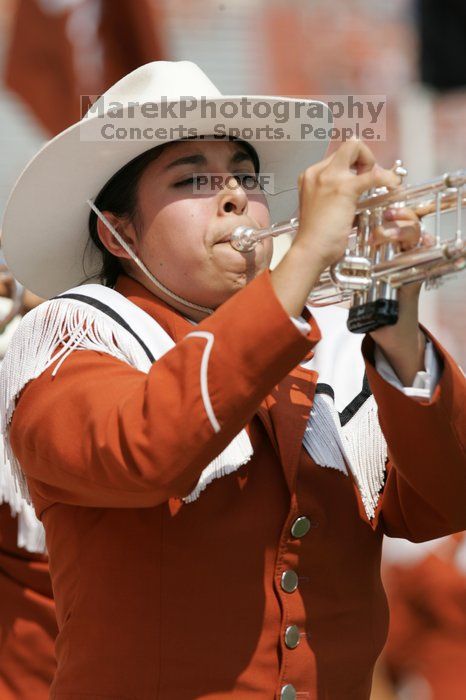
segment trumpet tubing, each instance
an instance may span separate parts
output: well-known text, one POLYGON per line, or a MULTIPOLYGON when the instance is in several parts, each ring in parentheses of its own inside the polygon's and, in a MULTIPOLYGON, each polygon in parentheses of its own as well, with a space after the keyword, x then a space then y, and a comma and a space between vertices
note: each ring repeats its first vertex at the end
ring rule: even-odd
MULTIPOLYGON (((466 205, 466 170, 460 170, 416 185, 404 185, 389 191, 385 187, 374 190, 359 200, 356 209, 357 225, 350 234, 351 245, 342 259, 324 272, 308 298, 309 306, 321 306, 350 301, 351 307, 348 322, 349 329, 354 332, 368 332, 382 326, 396 323, 398 316, 397 289, 406 284, 425 281, 428 287, 436 286, 440 279, 466 268, 466 242, 463 236, 463 217, 462 210, 466 205), (371 234, 374 228, 382 223, 385 208, 409 205, 420 219, 433 215, 435 219, 435 244, 429 247, 421 245, 409 251, 400 252, 393 243, 374 246, 371 242, 371 234), (447 212, 455 212, 455 230, 446 237, 441 235, 441 216, 447 212)), ((250 251, 263 239, 297 232, 300 219, 296 217, 287 221, 274 224, 268 228, 258 229, 243 226, 235 228, 230 238, 231 245, 240 252, 250 251)), ((398 160, 394 171, 403 176, 407 173, 398 160)))

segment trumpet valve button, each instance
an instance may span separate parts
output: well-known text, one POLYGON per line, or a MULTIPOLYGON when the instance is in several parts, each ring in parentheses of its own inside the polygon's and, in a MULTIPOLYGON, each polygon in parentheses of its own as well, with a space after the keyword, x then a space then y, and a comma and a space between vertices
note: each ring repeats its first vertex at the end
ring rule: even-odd
POLYGON ((394 164, 393 168, 393 172, 400 177, 400 183, 401 185, 408 173, 407 169, 404 167, 403 162, 401 159, 397 159, 394 164))

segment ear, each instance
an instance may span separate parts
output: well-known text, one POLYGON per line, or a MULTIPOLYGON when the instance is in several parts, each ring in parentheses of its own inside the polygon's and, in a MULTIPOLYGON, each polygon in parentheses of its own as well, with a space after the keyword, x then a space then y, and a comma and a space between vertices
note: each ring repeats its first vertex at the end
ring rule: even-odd
MULTIPOLYGON (((125 218, 119 217, 108 211, 102 211, 103 214, 109 222, 136 253, 137 239, 136 231, 134 225, 125 218)), ((109 229, 101 219, 97 217, 97 232, 100 240, 107 250, 116 257, 130 259, 130 257, 117 240, 109 229)))

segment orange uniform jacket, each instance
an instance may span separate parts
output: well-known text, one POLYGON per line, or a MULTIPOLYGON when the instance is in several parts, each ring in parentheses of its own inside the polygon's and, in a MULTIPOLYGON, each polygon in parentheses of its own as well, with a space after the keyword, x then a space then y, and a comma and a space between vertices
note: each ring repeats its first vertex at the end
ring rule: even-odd
POLYGON ((54 643, 57 630, 51 584, 46 556, 29 552, 17 546, 17 519, 11 516, 9 504, 0 504, 0 700, 47 700, 55 669, 54 643))
POLYGON ((375 520, 367 522, 353 479, 334 469, 316 467, 301 444, 313 397, 317 373, 297 366, 319 341, 320 331, 312 318, 308 337, 296 329, 275 295, 265 271, 197 327, 215 335, 208 366, 208 390, 221 430, 214 434, 201 397, 200 366, 206 343, 202 337, 183 338, 193 329, 188 321, 129 278, 121 277, 116 289, 157 319, 177 344, 145 374, 110 356, 88 351, 73 352, 53 379, 50 369, 25 387, 12 421, 12 445, 27 475, 36 511, 45 525, 60 633, 56 645, 58 668, 51 695, 52 699, 193 700, 296 698, 300 700, 367 700, 370 692, 372 666, 387 637, 387 605, 379 574, 382 533, 422 540, 466 528, 466 492, 464 379, 452 360, 436 345, 445 367, 431 403, 419 404, 385 382, 372 365, 373 344, 366 338, 364 348, 369 382, 379 406, 380 420, 390 451, 387 481, 375 520), (235 473, 213 481, 194 503, 180 501, 193 489, 202 470, 246 424, 255 456, 235 473), (282 574, 289 569, 298 575, 298 587, 290 593, 282 587, 282 574), (285 632, 293 624, 299 629, 299 643, 293 649, 286 645, 285 632), (293 524, 303 515, 309 527, 298 531, 293 524))

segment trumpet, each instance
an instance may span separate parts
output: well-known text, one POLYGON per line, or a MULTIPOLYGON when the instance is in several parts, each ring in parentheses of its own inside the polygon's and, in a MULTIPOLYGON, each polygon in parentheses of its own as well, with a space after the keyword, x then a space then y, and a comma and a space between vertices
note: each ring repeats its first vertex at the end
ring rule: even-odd
MULTIPOLYGON (((442 278, 460 271, 466 267, 466 244, 462 232, 462 209, 466 204, 466 169, 443 175, 416 185, 403 185, 403 179, 407 174, 401 160, 396 160, 393 170, 400 176, 401 184, 396 189, 374 188, 357 202, 355 225, 349 236, 347 249, 342 259, 323 272, 306 302, 311 306, 325 306, 349 301, 351 306, 347 323, 349 330, 358 333, 367 333, 383 326, 396 324, 398 317, 398 290, 402 285, 425 281, 427 288, 437 287, 442 278), (402 252, 395 243, 373 245, 371 238, 372 229, 382 224, 385 208, 410 206, 419 218, 434 216, 434 245, 427 247, 421 244, 412 250, 402 252), (454 211, 454 227, 445 234, 441 231, 442 215, 454 211)), ((287 221, 274 224, 268 228, 259 229, 243 226, 235 228, 230 237, 230 244, 240 252, 250 251, 263 239, 288 234, 295 234, 299 226, 299 219, 295 217, 287 221)))

